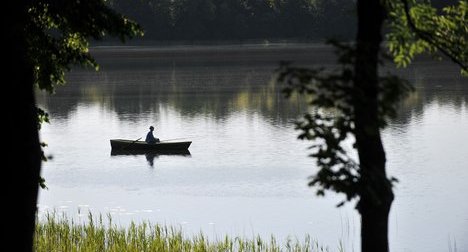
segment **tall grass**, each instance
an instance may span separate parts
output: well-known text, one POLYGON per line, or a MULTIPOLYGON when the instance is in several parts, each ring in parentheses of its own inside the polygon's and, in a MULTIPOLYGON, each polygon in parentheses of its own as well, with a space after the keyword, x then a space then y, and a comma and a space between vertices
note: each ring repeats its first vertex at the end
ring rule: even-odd
MULTIPOLYGON (((114 251, 118 252, 147 251, 185 251, 189 252, 220 251, 226 252, 230 251, 267 252, 286 251, 303 252, 318 252, 329 251, 328 249, 320 246, 308 236, 302 241, 288 239, 285 244, 280 245, 273 236, 268 240, 264 240, 259 236, 252 239, 225 236, 222 238, 211 241, 202 233, 188 237, 184 235, 181 229, 144 222, 140 224, 131 223, 129 227, 125 228, 119 227, 113 223, 111 215, 107 215, 107 219, 105 223, 101 215, 97 218, 89 213, 87 222, 78 223, 64 215, 59 216, 55 213, 46 213, 45 219, 37 222, 34 241, 35 251, 44 251, 48 252, 57 251, 114 251)), ((338 251, 343 251, 341 245, 338 251)))

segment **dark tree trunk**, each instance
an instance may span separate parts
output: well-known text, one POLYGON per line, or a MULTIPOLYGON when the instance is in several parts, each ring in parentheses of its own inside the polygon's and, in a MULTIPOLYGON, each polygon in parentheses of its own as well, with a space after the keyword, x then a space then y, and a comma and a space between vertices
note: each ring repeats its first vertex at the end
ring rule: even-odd
POLYGON ((4 247, 9 247, 15 251, 32 251, 38 193, 38 186, 41 164, 41 150, 39 142, 35 101, 33 86, 33 73, 31 65, 28 61, 25 28, 28 17, 27 11, 28 1, 10 1, 3 6, 3 23, 4 27, 2 40, 7 45, 3 47, 5 57, 1 58, 7 63, 2 66, 5 73, 4 80, 9 80, 2 82, 3 103, 2 110, 2 123, 4 127, 4 148, 6 152, 2 161, 2 171, 5 175, 2 182, 7 193, 6 201, 1 203, 6 212, 4 216, 7 220, 3 234, 5 242, 4 247))
POLYGON ((355 116, 355 134, 360 163, 361 187, 358 209, 361 215, 361 244, 363 252, 389 252, 388 239, 388 219, 391 205, 394 197, 390 183, 387 178, 385 168, 386 158, 380 134, 378 115, 378 57, 382 38, 381 31, 385 15, 385 11, 379 0, 357 0, 358 14, 357 51, 356 57, 354 86, 355 90, 354 98, 355 116))

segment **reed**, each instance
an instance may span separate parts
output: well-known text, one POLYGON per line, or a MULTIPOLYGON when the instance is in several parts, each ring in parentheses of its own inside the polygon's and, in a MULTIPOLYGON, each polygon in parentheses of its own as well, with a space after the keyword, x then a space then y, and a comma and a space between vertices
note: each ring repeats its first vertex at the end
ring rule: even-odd
MULTIPOLYGON (((321 246, 307 235, 303 241, 296 239, 289 239, 281 246, 273 236, 266 240, 258 236, 252 239, 246 238, 225 236, 211 241, 202 232, 196 235, 186 236, 180 228, 144 222, 139 224, 131 223, 127 228, 119 227, 112 221, 112 216, 108 214, 106 220, 100 215, 96 218, 92 213, 88 213, 87 221, 79 223, 63 214, 59 216, 55 213, 45 213, 45 218, 37 221, 34 241, 35 251, 44 251, 48 252, 59 251, 100 251, 119 252, 126 251, 130 252, 137 251, 172 251, 203 252, 207 251, 266 252, 286 251, 303 252, 321 252, 330 250, 321 246)), ((340 246, 336 251, 344 251, 340 246)))

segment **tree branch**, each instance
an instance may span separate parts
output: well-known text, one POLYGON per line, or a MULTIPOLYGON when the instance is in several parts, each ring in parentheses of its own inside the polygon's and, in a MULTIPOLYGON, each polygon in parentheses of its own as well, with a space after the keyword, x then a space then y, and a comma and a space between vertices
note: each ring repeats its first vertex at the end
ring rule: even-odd
MULTIPOLYGON (((406 16, 409 27, 415 32, 418 37, 427 42, 435 47, 455 63, 459 65, 464 71, 468 71, 468 65, 467 65, 461 61, 451 52, 445 48, 443 47, 433 39, 433 34, 430 33, 419 29, 416 26, 411 17, 409 7, 408 0, 401 0, 404 6, 405 16, 406 16)), ((444 38, 439 38, 442 39, 444 38)))

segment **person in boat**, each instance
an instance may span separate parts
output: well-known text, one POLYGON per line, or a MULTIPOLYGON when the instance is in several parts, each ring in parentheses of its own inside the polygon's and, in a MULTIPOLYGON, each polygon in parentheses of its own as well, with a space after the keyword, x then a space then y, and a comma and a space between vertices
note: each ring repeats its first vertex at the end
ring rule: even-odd
POLYGON ((150 126, 150 131, 147 133, 145 141, 148 143, 153 144, 160 142, 159 138, 155 138, 153 134, 154 128, 153 126, 150 126))

